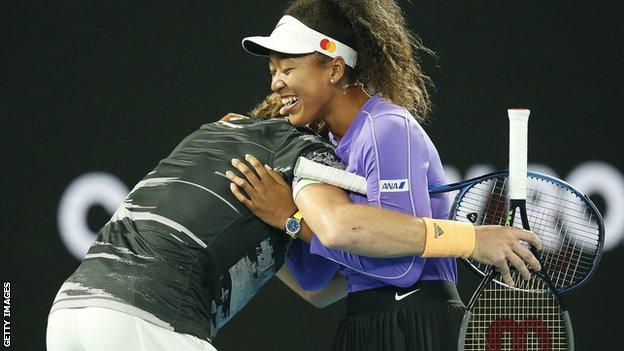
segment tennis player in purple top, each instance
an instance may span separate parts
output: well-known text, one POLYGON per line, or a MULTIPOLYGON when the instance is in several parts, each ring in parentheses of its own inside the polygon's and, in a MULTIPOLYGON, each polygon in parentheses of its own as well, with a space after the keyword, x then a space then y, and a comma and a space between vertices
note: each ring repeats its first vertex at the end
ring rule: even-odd
MULTIPOLYGON (((444 173, 438 153, 428 136, 407 110, 385 100, 377 94, 367 100, 343 136, 338 140, 330 132, 330 139, 336 147, 336 153, 347 165, 347 171, 365 177, 367 181, 367 196, 351 193, 350 198, 355 203, 361 203, 389 209, 419 217, 447 219, 450 203, 445 195, 434 198, 429 197, 428 188, 435 185, 444 184, 444 173)), ((417 256, 381 259, 365 257, 327 248, 316 237, 312 235, 310 252, 327 258, 344 266, 342 272, 347 278, 349 293, 389 285, 401 287, 410 287, 418 281, 444 281, 457 282, 455 258, 425 258, 417 256)))
POLYGON ((261 162, 252 156, 246 158, 256 172, 238 160, 232 162, 248 179, 229 174, 234 195, 265 222, 284 229, 290 236, 302 238, 293 245, 285 266, 277 275, 288 285, 317 306, 322 306, 348 295, 347 312, 336 334, 333 350, 455 350, 459 326, 464 309, 455 286, 457 279, 455 257, 471 257, 494 265, 509 279, 507 260, 527 277, 528 271, 524 261, 537 270, 540 266, 530 252, 517 241, 521 239, 540 245, 531 233, 503 227, 474 227, 470 224, 446 221, 450 203, 445 195, 429 196, 428 187, 445 183, 441 160, 434 145, 420 125, 430 111, 427 76, 423 74, 417 62, 415 50, 424 48, 409 31, 398 5, 394 1, 298 0, 289 5, 271 35, 244 38, 243 46, 249 53, 268 57, 272 91, 279 93, 283 106, 280 111, 296 126, 325 124, 337 154, 346 166, 346 170, 366 178, 367 194, 344 193, 341 189, 307 179, 296 182, 292 198, 274 190, 284 186, 272 172, 264 169, 261 162), (371 214, 371 206, 378 207, 379 211, 371 214), (362 206, 343 206, 353 202, 362 206))

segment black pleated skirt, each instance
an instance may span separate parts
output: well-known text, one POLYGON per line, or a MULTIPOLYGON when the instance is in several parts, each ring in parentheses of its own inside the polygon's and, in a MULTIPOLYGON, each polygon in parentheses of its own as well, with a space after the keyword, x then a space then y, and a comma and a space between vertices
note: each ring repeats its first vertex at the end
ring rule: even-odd
POLYGON ((346 317, 341 322, 335 337, 333 351, 456 351, 459 331, 465 308, 453 283, 440 281, 425 281, 408 288, 385 287, 348 294, 346 317))

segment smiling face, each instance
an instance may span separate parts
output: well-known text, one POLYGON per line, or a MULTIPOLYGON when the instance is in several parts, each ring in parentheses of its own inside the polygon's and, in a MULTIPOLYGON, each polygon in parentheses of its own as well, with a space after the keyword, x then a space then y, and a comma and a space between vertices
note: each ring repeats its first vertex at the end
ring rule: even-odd
POLYGON ((332 68, 320 65, 315 53, 301 56, 288 56, 273 53, 269 54, 269 67, 271 75, 271 90, 279 94, 284 104, 282 110, 294 126, 303 126, 322 118, 326 113, 335 92, 334 85, 329 82, 332 77, 332 68))

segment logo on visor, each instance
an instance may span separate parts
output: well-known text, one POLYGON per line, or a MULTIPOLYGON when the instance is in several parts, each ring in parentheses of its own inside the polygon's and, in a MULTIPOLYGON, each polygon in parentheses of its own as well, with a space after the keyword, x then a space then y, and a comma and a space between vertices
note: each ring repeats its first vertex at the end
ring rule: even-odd
POLYGON ((324 50, 329 52, 332 53, 336 50, 336 43, 326 38, 320 41, 320 47, 324 50))

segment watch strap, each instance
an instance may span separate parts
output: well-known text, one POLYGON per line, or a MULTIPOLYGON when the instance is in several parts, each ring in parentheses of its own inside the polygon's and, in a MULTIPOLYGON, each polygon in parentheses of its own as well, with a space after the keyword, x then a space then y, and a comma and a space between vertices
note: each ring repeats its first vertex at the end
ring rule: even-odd
POLYGON ((301 221, 303 218, 303 214, 299 211, 297 211, 292 217, 298 221, 301 221))

